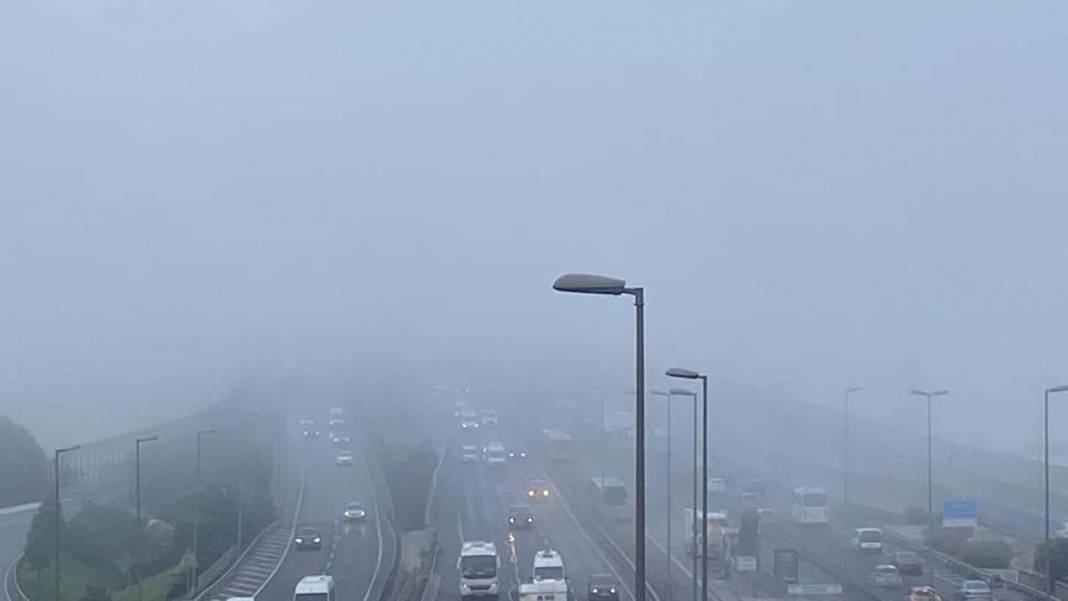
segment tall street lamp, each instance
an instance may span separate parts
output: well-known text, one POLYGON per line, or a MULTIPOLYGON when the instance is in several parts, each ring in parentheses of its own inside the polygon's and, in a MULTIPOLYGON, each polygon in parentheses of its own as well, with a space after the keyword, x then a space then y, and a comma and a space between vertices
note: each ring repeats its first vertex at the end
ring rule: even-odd
MULTIPOLYGON (((138 437, 135 442, 135 484, 137 539, 138 561, 143 561, 143 539, 142 516, 141 487, 141 447, 144 443, 158 441, 158 436, 138 437)), ((142 598, 140 565, 135 570, 137 579, 138 593, 138 599, 142 598)))
POLYGON ((849 501, 848 494, 849 472, 849 403, 851 395, 864 389, 859 386, 849 386, 844 391, 844 422, 843 445, 843 506, 848 507, 849 501))
POLYGON ((1068 392, 1068 384, 1047 389, 1044 395, 1044 486, 1045 508, 1045 568, 1047 579, 1047 591, 1051 596, 1054 592, 1054 579, 1051 568, 1050 511, 1050 480, 1049 457, 1049 398, 1051 394, 1064 392, 1068 392))
MULTIPOLYGON (((206 429, 198 429, 196 433, 196 455, 195 478, 195 491, 199 498, 201 490, 201 472, 202 450, 203 436, 217 432, 214 428, 208 428, 206 429)), ((198 557, 199 549, 199 524, 200 518, 199 507, 194 515, 193 530, 193 554, 194 560, 198 557)), ((191 589, 190 594, 195 593, 198 585, 198 569, 197 562, 195 561, 192 568, 191 589)))
POLYGON ((644 361, 644 289, 640 287, 628 287, 624 280, 599 275, 581 274, 565 274, 556 279, 552 287, 558 291, 575 293, 609 295, 617 296, 627 294, 634 297, 636 324, 636 382, 635 401, 636 411, 635 488, 635 601, 646 601, 645 546, 646 527, 645 522, 645 454, 644 361))
POLYGON ((80 449, 82 445, 74 445, 68 447, 56 449, 54 453, 54 510, 55 512, 54 521, 54 596, 56 601, 60 601, 60 548, 61 544, 60 539, 60 533, 62 524, 60 500, 60 459, 63 454, 80 449))
POLYGON ((650 394, 665 397, 666 401, 667 456, 666 463, 666 499, 667 535, 666 539, 667 557, 667 572, 668 576, 667 591, 667 601, 672 601, 673 597, 672 542, 672 498, 671 491, 672 485, 671 464, 672 412, 671 407, 672 393, 654 389, 650 394))
MULTIPOLYGON (((691 522, 691 540, 697 542, 697 523, 696 516, 698 481, 697 455, 698 443, 698 423, 697 394, 690 390, 682 388, 672 388, 669 393, 676 396, 691 396, 693 409, 692 470, 692 502, 693 518, 691 522)), ((698 584, 697 580, 698 560, 696 553, 692 553, 692 560, 692 600, 697 601, 698 584)))
POLYGON ((708 376, 689 369, 671 368, 665 372, 667 376, 676 378, 689 379, 700 379, 702 383, 702 413, 701 417, 702 429, 702 512, 701 543, 702 547, 701 556, 701 601, 708 601, 708 551, 707 530, 708 508, 708 429, 708 376))
POLYGON ((928 432, 927 453, 928 533, 927 545, 928 549, 928 564, 929 585, 934 586, 934 565, 933 546, 934 524, 932 482, 932 405, 931 401, 933 397, 948 395, 949 390, 928 391, 915 389, 910 391, 912 395, 925 397, 927 402, 927 428, 928 432))

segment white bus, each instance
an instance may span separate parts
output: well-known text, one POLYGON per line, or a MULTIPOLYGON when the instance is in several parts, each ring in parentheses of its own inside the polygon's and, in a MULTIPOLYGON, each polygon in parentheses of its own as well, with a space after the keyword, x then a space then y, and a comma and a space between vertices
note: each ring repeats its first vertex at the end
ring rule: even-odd
POLYGON ((829 522, 829 513, 827 505, 827 492, 821 488, 802 486, 793 490, 792 514, 795 521, 801 524, 825 524, 829 522))
POLYGON ((313 576, 304 576, 296 585, 293 599, 296 601, 335 601, 334 583, 331 575, 315 575, 313 576))
POLYGON ((615 520, 626 520, 630 517, 628 489, 621 479, 614 477, 605 477, 597 476, 590 479, 587 486, 587 497, 591 510, 597 514, 615 520))
POLYGON ((572 437, 564 431, 555 429, 544 429, 543 433, 546 439, 547 450, 548 458, 552 461, 568 461, 572 459, 574 455, 574 445, 572 437))
POLYGON ((461 552, 456 564, 460 575, 460 591, 461 599, 465 601, 474 597, 490 597, 494 599, 498 598, 498 575, 499 561, 495 543, 482 541, 462 542, 461 552))

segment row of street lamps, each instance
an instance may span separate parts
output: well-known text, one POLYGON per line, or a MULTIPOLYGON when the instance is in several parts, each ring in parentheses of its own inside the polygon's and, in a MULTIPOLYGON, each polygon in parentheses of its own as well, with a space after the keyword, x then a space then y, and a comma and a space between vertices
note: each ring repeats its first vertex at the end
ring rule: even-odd
MULTIPOLYGON (((624 280, 599 275, 581 274, 568 274, 558 277, 552 286, 555 290, 563 292, 617 296, 625 294, 634 297, 636 330, 635 389, 635 553, 635 601, 645 601, 647 586, 646 572, 645 469, 645 420, 644 291, 643 287, 628 287, 624 280)), ((707 437, 707 375, 689 369, 673 368, 665 372, 668 377, 702 381, 703 394, 701 419, 702 427, 702 532, 707 533, 708 476, 707 463, 708 458, 707 437)), ((701 601, 708 601, 707 568, 707 536, 701 534, 701 572, 707 576, 701 577, 701 601)), ((671 580, 670 573, 671 552, 670 538, 668 542, 669 588, 671 580)), ((698 570, 694 569, 694 596, 696 600, 698 570)), ((694 394, 689 391, 673 390, 670 394, 694 394)), ((695 435, 696 441, 696 396, 694 395, 695 435)), ((693 498, 696 506, 696 485, 693 498)), ((668 459, 670 464, 670 441, 668 459)), ((670 495, 670 474, 669 470, 669 491, 670 495)), ((669 538, 670 534, 670 518, 669 514, 669 538)), ((694 519, 694 529, 698 520, 694 519)))
MULTIPOLYGON (((61 582, 60 559, 62 521, 60 499, 60 461, 61 455, 79 450, 82 445, 76 445, 54 450, 54 552, 54 601, 61 601, 61 582)), ((138 555, 142 555, 143 547, 142 509, 141 494, 141 448, 143 444, 158 441, 159 437, 154 435, 135 438, 135 494, 138 555)), ((216 433, 214 428, 197 430, 195 481, 196 491, 200 489, 202 441, 204 435, 216 433)), ((197 534, 199 515, 194 520, 193 541, 193 553, 195 558, 197 551, 197 534)), ((139 599, 141 596, 141 582, 140 573, 135 570, 139 599)), ((196 587, 196 576, 194 568, 193 586, 196 587)))
MULTIPOLYGON (((645 513, 645 425, 644 340, 644 287, 627 287, 625 280, 605 276, 588 274, 566 274, 556 279, 552 288, 562 292, 617 296, 625 294, 634 297, 636 330, 635 451, 635 601, 646 601, 645 545, 646 530, 645 513)), ((707 398, 708 376, 689 369, 673 368, 666 371, 668 377, 702 381, 702 413, 700 418, 702 426, 702 529, 707 534, 708 499, 707 398)), ((1050 388, 1045 391, 1044 459, 1045 475, 1045 539, 1047 546, 1045 557, 1048 592, 1053 593, 1054 584, 1050 566, 1049 418, 1049 396, 1054 393, 1068 392, 1068 385, 1050 388)), ((671 582, 670 455, 670 397, 676 394, 694 396, 694 506, 696 506, 697 470, 696 444, 697 436, 697 421, 696 394, 684 389, 674 389, 667 393, 657 391, 653 393, 668 397, 668 577, 668 598, 671 599, 671 582)), ((924 397, 927 402, 928 447, 927 452, 928 524, 929 532, 933 532, 932 450, 932 399, 949 394, 948 389, 930 391, 914 389, 909 394, 924 397)), ((844 390, 843 482, 843 502, 848 505, 849 444, 848 439, 849 417, 849 403, 851 395, 862 390, 860 386, 851 386, 844 390)), ((701 535, 701 601, 708 601, 707 536, 701 535)), ((698 570, 694 557, 694 601, 696 600, 698 570)), ((933 548, 928 543, 929 565, 933 565, 933 548)), ((696 537, 697 520, 693 519, 693 530, 696 537)), ((932 579, 934 570, 929 570, 932 579)))

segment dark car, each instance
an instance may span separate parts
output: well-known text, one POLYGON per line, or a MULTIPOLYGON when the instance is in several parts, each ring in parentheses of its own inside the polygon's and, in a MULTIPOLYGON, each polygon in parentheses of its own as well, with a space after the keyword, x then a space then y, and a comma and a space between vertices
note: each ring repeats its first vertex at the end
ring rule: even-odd
POLYGON ((923 560, 917 552, 909 551, 896 551, 893 557, 893 564, 897 567, 900 574, 905 575, 921 575, 923 572, 923 560))
POLYGON ((509 507, 508 520, 508 526, 513 529, 528 528, 533 527, 535 520, 532 509, 526 505, 513 505, 509 507))
POLYGON ((620 597, 619 591, 620 587, 618 582, 615 577, 609 574, 594 574, 591 578, 588 586, 587 595, 588 601, 618 601, 620 597))
POLYGON ((294 544, 298 550, 316 550, 321 549, 322 543, 321 533, 318 528, 308 526, 304 526, 297 529, 294 539, 294 544))

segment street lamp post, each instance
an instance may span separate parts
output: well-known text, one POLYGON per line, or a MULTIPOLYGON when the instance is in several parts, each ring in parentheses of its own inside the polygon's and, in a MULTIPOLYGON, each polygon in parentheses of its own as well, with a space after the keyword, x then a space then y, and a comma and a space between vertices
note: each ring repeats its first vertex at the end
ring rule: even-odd
MULTIPOLYGON (((698 443, 698 423, 697 394, 691 390, 680 388, 672 388, 669 393, 678 396, 688 396, 692 398, 693 414, 692 475, 692 504, 693 518, 691 522, 691 539, 695 544, 697 540, 697 523, 696 516, 698 481, 697 455, 698 443)), ((698 556, 693 552, 692 557, 692 571, 693 575, 692 588, 692 600, 697 601, 698 589, 697 575, 698 565, 698 556)))
POLYGON ((948 395, 949 391, 945 390, 927 391, 915 389, 909 392, 913 395, 925 397, 927 402, 927 428, 928 432, 927 453, 928 536, 927 545, 928 551, 928 567, 929 585, 934 586, 934 564, 933 543, 934 525, 932 481, 932 397, 948 395))
POLYGON ((1068 392, 1068 384, 1047 389, 1044 394, 1044 506, 1045 534, 1044 538, 1045 544, 1045 568, 1047 580, 1047 591, 1051 596, 1054 592, 1054 579, 1051 568, 1051 554, 1052 548, 1050 534, 1050 485, 1049 452, 1049 398, 1052 393, 1068 392))
POLYGON ((701 555, 701 601, 708 601, 708 543, 707 539, 708 499, 708 409, 708 376, 695 371, 679 368, 673 368, 666 371, 666 376, 687 379, 700 379, 702 383, 702 413, 701 417, 702 427, 702 502, 701 555))
POLYGON ((59 487, 60 489, 60 455, 80 449, 80 444, 68 447, 56 449, 54 453, 54 538, 54 591, 55 601, 60 601, 61 588, 60 581, 60 549, 61 543, 60 534, 62 523, 59 487))
POLYGON ((851 395, 862 390, 861 386, 849 386, 844 391, 844 422, 843 445, 843 506, 848 508, 849 500, 848 496, 849 454, 849 403, 851 395))
POLYGON ((644 287, 628 287, 624 280, 597 275, 581 274, 565 274, 556 279, 552 287, 557 291, 587 294, 594 294, 618 296, 622 294, 634 296, 636 331, 636 366, 635 417, 636 427, 635 474, 635 601, 646 601, 645 540, 646 533, 645 516, 645 454, 644 361, 644 287))
POLYGON ((668 576, 667 591, 667 601, 673 601, 672 536, 672 496, 671 492, 672 484, 671 462, 672 414, 671 407, 672 393, 658 390, 654 390, 650 394, 666 397, 667 456, 666 461, 666 499, 667 507, 666 511, 667 523, 666 543, 667 555, 667 572, 668 576))
MULTIPOLYGON (((135 485, 137 540, 138 561, 143 561, 143 539, 142 516, 141 487, 141 447, 144 443, 158 440, 158 436, 138 437, 135 442, 135 485)), ((137 587, 138 599, 142 598, 140 564, 135 570, 137 587)))
MULTIPOLYGON (((217 431, 213 428, 198 429, 196 433, 196 455, 195 478, 195 485, 194 489, 199 498, 201 490, 201 474, 202 444, 204 435, 213 434, 217 431)), ((193 532, 193 554, 194 560, 198 557, 199 549, 199 509, 194 513, 193 532)), ((191 595, 196 591, 198 584, 198 567, 195 561, 192 568, 191 587, 190 591, 191 595)))

